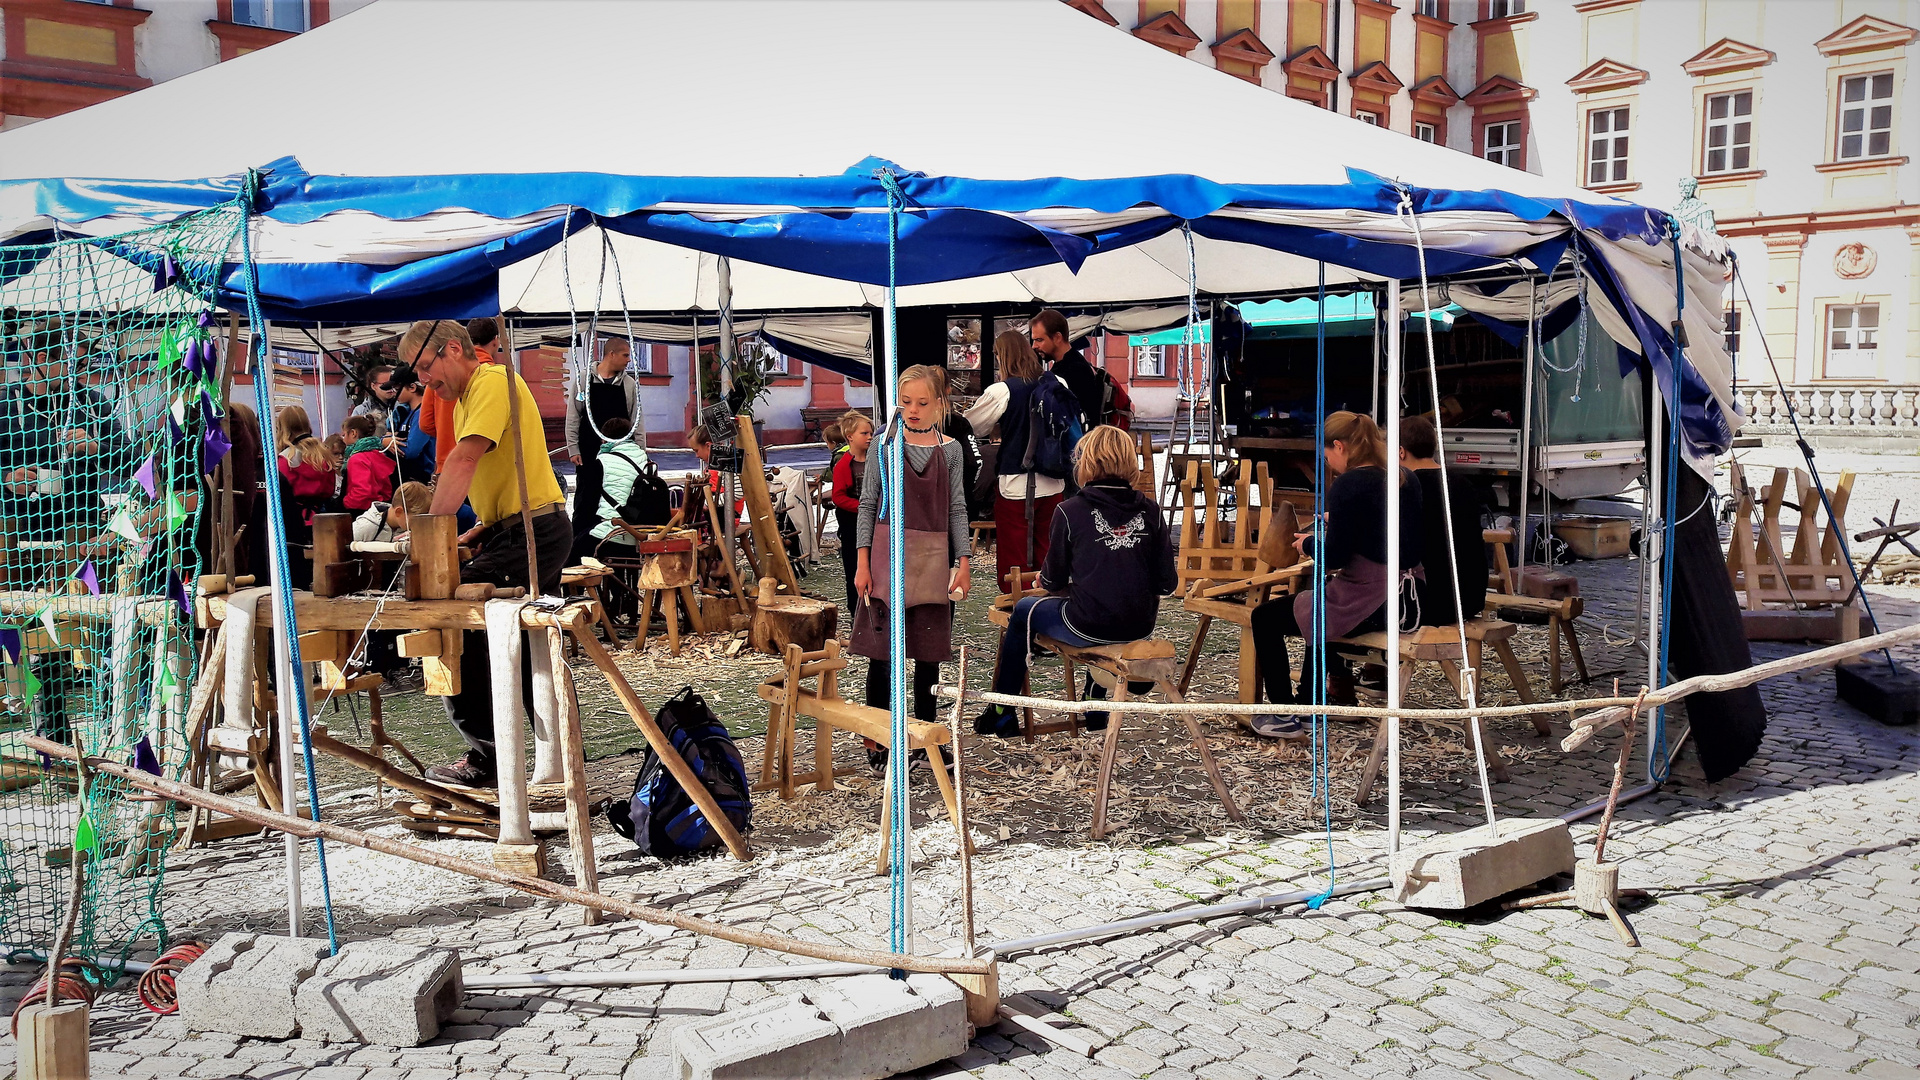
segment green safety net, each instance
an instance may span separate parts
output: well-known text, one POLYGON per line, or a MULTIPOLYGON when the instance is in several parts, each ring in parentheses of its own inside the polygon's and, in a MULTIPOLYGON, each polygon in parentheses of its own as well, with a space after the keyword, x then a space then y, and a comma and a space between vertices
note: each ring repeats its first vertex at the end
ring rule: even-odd
POLYGON ((191 590, 202 562, 198 543, 207 470, 228 451, 219 378, 222 352, 212 317, 213 288, 245 216, 233 203, 167 225, 114 235, 0 247, 0 671, 0 951, 43 953, 52 943, 69 903, 74 859, 85 860, 86 886, 69 953, 93 960, 111 980, 134 948, 164 945, 161 893, 163 855, 174 839, 171 803, 144 800, 121 779, 92 774, 83 793, 69 764, 43 757, 22 742, 28 733, 83 747, 85 752, 179 778, 186 761, 185 718, 196 667, 191 590))

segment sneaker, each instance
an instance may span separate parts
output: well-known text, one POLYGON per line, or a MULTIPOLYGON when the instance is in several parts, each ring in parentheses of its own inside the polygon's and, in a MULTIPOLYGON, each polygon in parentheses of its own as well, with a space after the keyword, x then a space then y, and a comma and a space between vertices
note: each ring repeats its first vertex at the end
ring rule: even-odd
POLYGON ((427 779, 439 783, 466 787, 487 788, 497 787, 497 770, 493 762, 481 758, 471 750, 454 762, 429 768, 424 775, 427 779))
POLYGON ((977 735, 1004 738, 1016 737, 1020 732, 1019 718, 1015 710, 996 705, 990 705, 974 720, 974 728, 977 735))
POLYGON ((870 770, 876 773, 881 773, 885 771, 889 760, 889 752, 887 748, 876 746, 867 746, 866 751, 866 757, 870 770))
POLYGON ((1082 715, 1081 724, 1081 730, 1088 732, 1103 732, 1108 728, 1110 721, 1110 714, 1103 712, 1089 712, 1082 715))
MULTIPOLYGON (((909 766, 910 770, 931 772, 933 768, 931 760, 925 749, 914 749, 910 755, 909 766)), ((936 746, 940 759, 940 767, 950 772, 952 767, 952 761, 945 748, 936 746)))
POLYGON ((1300 741, 1309 738, 1309 733, 1296 716, 1290 715, 1260 714, 1251 717, 1250 728, 1255 735, 1264 738, 1291 741, 1300 741))

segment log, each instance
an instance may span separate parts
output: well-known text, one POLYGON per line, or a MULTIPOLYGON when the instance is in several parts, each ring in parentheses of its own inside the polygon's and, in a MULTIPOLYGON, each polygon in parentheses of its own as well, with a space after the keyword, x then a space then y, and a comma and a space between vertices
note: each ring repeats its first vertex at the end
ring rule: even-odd
POLYGON ((51 1007, 43 1003, 28 1004, 21 1011, 16 1021, 18 1032, 17 1067, 20 1080, 86 1080, 89 1075, 89 1006, 82 1002, 70 1002, 51 1007))
POLYGON ((788 644, 798 644, 804 652, 816 652, 824 648, 825 641, 836 634, 838 612, 835 604, 803 596, 781 596, 776 594, 777 582, 771 577, 762 577, 759 584, 759 598, 750 629, 750 642, 757 651, 773 655, 783 655, 788 644))
POLYGON ((466 795, 404 772, 374 754, 332 738, 329 734, 318 731, 309 731, 314 750, 339 758, 375 775, 388 785, 408 792, 434 803, 441 803, 478 815, 491 816, 493 812, 491 807, 466 795))
MULTIPOLYGON (((829 961, 941 974, 986 974, 990 960, 889 953, 817 943, 773 933, 755 931, 508 872, 328 822, 316 822, 258 808, 192 786, 169 781, 104 758, 87 757, 87 768, 123 779, 135 787, 180 802, 198 806, 302 838, 316 838, 375 851, 487 881, 556 902, 587 907, 746 946, 829 961)), ((24 744, 51 757, 73 762, 78 756, 72 747, 28 735, 24 744)))

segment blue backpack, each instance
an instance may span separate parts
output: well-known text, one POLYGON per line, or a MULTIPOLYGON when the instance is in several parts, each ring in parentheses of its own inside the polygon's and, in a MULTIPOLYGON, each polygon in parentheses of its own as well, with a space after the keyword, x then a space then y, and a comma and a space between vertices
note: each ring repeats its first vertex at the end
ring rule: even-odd
MULTIPOLYGON (((690 796, 665 767, 657 747, 649 746, 629 802, 609 804, 607 817, 617 832, 635 842, 640 852, 662 858, 686 855, 723 842, 690 796)), ((738 831, 745 833, 751 829, 750 790, 742 759, 730 732, 689 685, 658 709, 656 720, 673 748, 700 779, 738 831)))
POLYGON ((1030 399, 1029 438, 1022 470, 1062 480, 1070 478, 1073 473, 1073 451, 1084 431, 1081 402, 1062 379, 1049 373, 1038 379, 1030 399))

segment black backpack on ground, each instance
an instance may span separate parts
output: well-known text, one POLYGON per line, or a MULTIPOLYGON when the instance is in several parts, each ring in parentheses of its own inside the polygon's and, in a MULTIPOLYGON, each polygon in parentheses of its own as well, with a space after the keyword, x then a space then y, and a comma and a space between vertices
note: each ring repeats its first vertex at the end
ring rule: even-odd
MULTIPOLYGON (((663 764, 658 747, 649 746, 636 780, 632 796, 626 803, 614 802, 608 806, 609 821, 618 833, 633 840, 642 853, 664 858, 689 854, 724 842, 689 795, 663 764)), ((742 758, 731 735, 699 695, 687 686, 657 710, 656 721, 667 739, 709 791, 736 829, 743 833, 751 829, 750 789, 742 758)))

